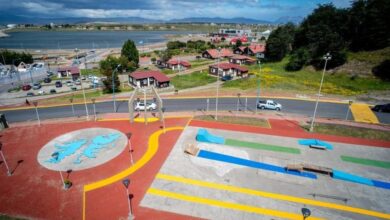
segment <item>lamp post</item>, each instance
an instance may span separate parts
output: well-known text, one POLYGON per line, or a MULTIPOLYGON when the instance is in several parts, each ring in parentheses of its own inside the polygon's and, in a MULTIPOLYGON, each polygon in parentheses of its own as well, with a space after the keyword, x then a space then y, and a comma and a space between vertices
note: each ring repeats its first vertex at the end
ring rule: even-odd
MULTIPOLYGON (((57 152, 53 153, 51 156, 54 160, 58 160, 59 153, 57 152)), ((66 189, 65 182, 61 171, 59 171, 61 179, 64 189, 66 189)))
POLYGON ((84 102, 86 111, 86 115, 88 121, 89 119, 89 112, 86 99, 85 91, 83 87, 83 83, 80 79, 81 83, 81 87, 83 94, 84 102))
POLYGON ((130 132, 126 134, 126 135, 128 139, 129 150, 131 163, 133 166, 134 162, 132 153, 133 151, 131 141, 132 132, 131 134, 130 132))
POLYGON ((77 48, 76 47, 74 51, 76 52, 76 60, 77 66, 79 61, 78 59, 78 55, 79 49, 77 48))
POLYGON ((350 107, 353 102, 354 101, 350 100, 349 99, 347 112, 345 120, 348 120, 349 113, 350 107))
POLYGON ((114 71, 112 73, 112 84, 113 94, 113 98, 114 112, 118 111, 117 110, 116 107, 115 92, 115 82, 114 78, 115 74, 114 74, 118 69, 118 68, 122 65, 118 64, 114 71))
POLYGON ((7 175, 10 176, 13 174, 11 173, 5 158, 3 153, 2 152, 2 147, 3 145, 1 141, 0 144, 0 153, 7 169, 7 175))
POLYGON ((236 110, 236 114, 238 114, 239 110, 239 106, 240 98, 241 94, 239 93, 237 93, 237 101, 236 110))
POLYGON ((129 189, 128 188, 130 183, 130 179, 125 179, 123 180, 122 181, 122 182, 126 189, 126 196, 128 201, 128 205, 129 211, 128 220, 133 220, 135 217, 132 212, 131 201, 130 202, 131 196, 129 193, 129 189))
POLYGON ((257 56, 259 63, 259 71, 260 69, 258 80, 258 84, 257 93, 255 107, 255 111, 257 115, 257 106, 259 101, 260 91, 260 84, 261 68, 261 58, 264 58, 264 54, 258 54, 257 56))
POLYGON ((41 124, 40 119, 37 106, 38 106, 38 102, 37 101, 33 101, 33 104, 35 108, 38 122, 39 127, 41 124))
POLYGON ((73 117, 75 117, 75 114, 73 101, 73 97, 69 99, 69 100, 71 104, 73 117))
POLYGON ((310 132, 313 132, 315 119, 316 115, 316 113, 320 96, 321 91, 323 83, 324 76, 328 60, 331 60, 331 56, 330 53, 328 53, 322 58, 325 60, 325 64, 324 67, 320 84, 319 90, 317 96, 316 103, 313 116, 311 123, 310 130, 310 132))
POLYGON ((93 104, 94 119, 96 122, 97 117, 96 114, 96 110, 95 103, 96 99, 94 98, 91 99, 91 100, 93 104))
POLYGON ((218 106, 219 90, 219 66, 220 52, 221 48, 219 46, 218 50, 218 54, 217 67, 217 89, 216 93, 217 91, 216 98, 216 107, 215 120, 218 120, 218 106))

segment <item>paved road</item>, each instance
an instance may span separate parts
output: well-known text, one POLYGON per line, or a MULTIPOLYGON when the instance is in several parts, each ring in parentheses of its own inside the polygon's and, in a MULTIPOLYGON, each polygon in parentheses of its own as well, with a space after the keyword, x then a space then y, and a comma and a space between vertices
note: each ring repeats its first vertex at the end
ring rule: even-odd
MULTIPOLYGON (((163 100, 167 112, 182 111, 193 111, 202 109, 207 110, 207 99, 203 98, 197 99, 167 99, 163 100)), ((304 116, 312 116, 314 110, 315 102, 283 99, 275 99, 275 101, 280 102, 283 106, 282 112, 297 114, 304 116)), ((341 119, 345 119, 348 108, 346 104, 326 103, 320 103, 318 107, 317 117, 341 119)), ((69 117, 73 116, 72 110, 72 106, 61 106, 61 107, 39 108, 39 115, 41 119, 47 119, 69 117)), ((19 122, 23 121, 36 120, 36 114, 35 109, 26 109, 24 110, 0 111, 0 114, 4 114, 9 122, 19 122)), ((237 98, 220 98, 218 108, 220 110, 224 110, 237 111, 237 98)), ((96 108, 97 114, 113 112, 113 101, 96 103, 96 108)), ((75 116, 85 116, 86 112, 85 105, 74 105, 75 116)), ((390 124, 390 114, 386 113, 377 113, 378 118, 381 123, 390 124)), ((126 101, 117 101, 117 112, 128 112, 128 106, 126 101)), ((255 98, 248 98, 248 111, 255 111, 255 98)), ((215 112, 215 99, 209 99, 209 112, 215 112)), ((245 98, 241 98, 238 106, 241 111, 245 109, 245 98)), ((93 115, 93 104, 87 104, 89 115, 93 115)), ((350 112, 349 114, 348 120, 353 120, 350 112)), ((269 111, 267 110, 257 110, 260 111, 269 111)))

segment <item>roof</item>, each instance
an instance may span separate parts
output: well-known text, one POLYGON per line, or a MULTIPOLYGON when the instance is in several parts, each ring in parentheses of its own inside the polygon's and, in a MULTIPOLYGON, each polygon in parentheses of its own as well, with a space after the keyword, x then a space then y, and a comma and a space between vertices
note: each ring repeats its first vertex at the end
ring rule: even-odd
POLYGON ((248 47, 253 53, 263 53, 265 50, 265 45, 263 44, 253 44, 248 47))
POLYGON ((239 65, 230 63, 220 63, 219 65, 217 64, 211 65, 211 67, 216 68, 220 67, 219 68, 224 70, 231 69, 236 69, 242 72, 246 72, 249 70, 245 67, 243 67, 239 65))
POLYGON ((238 37, 232 38, 230 42, 234 42, 234 43, 238 41, 236 40, 240 40, 242 42, 248 42, 248 38, 245 36, 241 36, 243 37, 238 37))
POLYGON ((57 72, 70 72, 72 74, 79 74, 80 72, 79 68, 77 67, 71 66, 73 67, 62 67, 58 68, 57 72))
POLYGON ((188 61, 177 59, 172 59, 174 58, 170 59, 167 63, 171 65, 177 65, 179 64, 186 67, 190 67, 191 65, 188 61))
POLYGON ((135 79, 143 79, 152 77, 156 80, 160 82, 166 82, 171 80, 164 74, 158 71, 136 71, 128 75, 135 79))
POLYGON ((219 53, 217 49, 210 49, 205 52, 208 52, 212 58, 218 58, 220 54, 220 57, 229 57, 233 55, 233 52, 229 49, 223 48, 219 51, 219 53))

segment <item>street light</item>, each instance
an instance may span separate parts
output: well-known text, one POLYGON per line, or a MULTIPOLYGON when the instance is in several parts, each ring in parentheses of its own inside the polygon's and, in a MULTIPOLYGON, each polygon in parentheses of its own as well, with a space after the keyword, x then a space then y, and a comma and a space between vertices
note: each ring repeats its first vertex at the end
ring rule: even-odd
POLYGON ((3 153, 2 152, 2 147, 3 145, 1 141, 0 144, 0 153, 7 169, 7 175, 10 176, 13 174, 11 173, 5 158, 3 153))
POLYGON ((97 118, 96 115, 96 110, 95 103, 96 99, 94 98, 91 99, 91 100, 93 104, 94 116, 94 118, 95 122, 97 118))
MULTIPOLYGON (((59 156, 59 153, 58 152, 54 152, 51 156, 53 159, 57 161, 59 156)), ((64 179, 61 171, 59 170, 60 175, 62 183, 64 189, 66 189, 66 187, 64 179)))
POLYGON ((216 50, 218 50, 218 54, 217 67, 217 90, 216 103, 216 107, 215 120, 218 120, 218 106, 219 90, 219 66, 220 52, 221 48, 220 47, 216 50))
POLYGON ((132 212, 131 202, 130 200, 132 196, 132 195, 129 194, 129 190, 128 188, 130 183, 130 179, 125 179, 123 180, 122 181, 122 182, 126 189, 126 195, 128 202, 129 214, 128 218, 129 220, 133 220, 135 217, 132 212))
POLYGON ((260 70, 258 79, 258 83, 257 94, 256 98, 255 111, 257 115, 258 108, 257 110, 258 101, 259 103, 260 89, 260 85, 261 69, 261 58, 264 58, 264 54, 262 53, 260 54, 257 55, 257 56, 259 63, 259 70, 260 70))
MULTIPOLYGON (((88 121, 89 119, 89 112, 87 104, 86 99, 85 91, 83 87, 83 83, 82 80, 80 80, 81 84, 80 83, 83 94, 84 102, 86 111, 86 115, 88 121)), ((73 105, 72 106, 73 108, 73 105)))
POLYGON ((116 74, 114 74, 118 69, 121 65, 122 64, 118 64, 114 71, 112 73, 112 84, 113 94, 113 98, 114 112, 118 111, 117 110, 116 108, 115 93, 115 84, 114 75, 116 74))
POLYGON ((40 119, 37 106, 38 106, 38 102, 37 101, 33 101, 33 104, 35 108, 38 122, 39 127, 41 124, 40 119))
POLYGON ((73 101, 73 97, 69 99, 69 100, 71 104, 72 109, 73 117, 75 117, 75 114, 73 101))
POLYGON ((325 59, 325 63, 324 67, 320 84, 319 91, 317 95, 317 98, 315 107, 313 117, 311 122, 310 131, 311 132, 313 132, 315 119, 316 115, 316 113, 320 96, 322 86, 325 72, 328 60, 331 60, 331 56, 330 53, 327 53, 327 54, 323 56, 324 61, 325 59))

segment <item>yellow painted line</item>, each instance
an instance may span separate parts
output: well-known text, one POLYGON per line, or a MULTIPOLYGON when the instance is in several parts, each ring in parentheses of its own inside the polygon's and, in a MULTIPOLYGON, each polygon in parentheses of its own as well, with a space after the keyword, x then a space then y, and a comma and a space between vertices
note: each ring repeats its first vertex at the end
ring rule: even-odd
POLYGON ((355 121, 359 122, 370 123, 378 124, 379 123, 378 119, 374 113, 371 110, 369 106, 370 105, 359 103, 352 103, 352 106, 351 104, 350 109, 353 115, 355 121))
MULTIPOLYGON (((140 160, 139 160, 133 165, 125 170, 121 171, 121 172, 116 174, 113 176, 107 178, 90 184, 84 185, 84 191, 86 192, 100 188, 111 184, 115 182, 119 181, 133 173, 142 167, 148 162, 149 162, 156 153, 158 149, 158 141, 159 137, 163 132, 164 131, 160 130, 154 133, 150 136, 148 144, 148 148, 146 152, 142 157, 140 160)), ((169 127, 171 128, 166 128, 165 131, 181 130, 185 129, 182 127, 169 127)))
MULTIPOLYGON (((161 190, 153 188, 149 188, 147 192, 148 194, 180 200, 190 202, 219 207, 235 210, 264 215, 274 216, 276 217, 288 219, 302 219, 302 214, 298 214, 281 211, 252 206, 239 204, 235 203, 226 202, 218 200, 202 198, 203 197, 192 196, 171 192, 161 190)), ((309 217, 308 220, 318 220, 323 218, 309 217)))
POLYGON ((269 119, 263 119, 266 120, 267 124, 268 124, 268 128, 271 129, 272 127, 269 121, 269 119))
POLYGON ((390 219, 390 214, 383 213, 364 209, 332 203, 325 202, 303 198, 280 194, 273 193, 245 188, 228 185, 221 184, 197 180, 181 177, 168 175, 159 173, 155 178, 171 181, 198 186, 227 191, 245 194, 264 197, 291 202, 322 207, 332 209, 349 212, 365 215, 386 219, 390 219))
MULTIPOLYGON (((115 118, 109 119, 111 118, 104 119, 98 119, 98 121, 103 121, 101 122, 108 121, 129 121, 129 118, 115 118)), ((169 117, 165 117, 165 119, 173 119, 188 118, 192 118, 192 116, 167 116, 169 117)), ((148 122, 154 122, 159 120, 159 118, 154 117, 152 118, 147 118, 148 122)), ((138 118, 135 118, 134 121, 137 122, 144 122, 144 118, 142 117, 138 118)))
POLYGON ((158 149, 159 145, 158 142, 160 135, 164 133, 166 131, 183 130, 185 128, 181 127, 169 127, 171 128, 166 128, 165 131, 159 130, 152 134, 149 138, 148 144, 148 148, 147 150, 140 160, 139 160, 134 164, 128 168, 112 176, 107 178, 90 184, 84 185, 83 190, 83 220, 85 220, 85 212, 86 202, 85 193, 111 184, 121 180, 125 178, 144 166, 147 163, 151 160, 156 153, 158 149))

